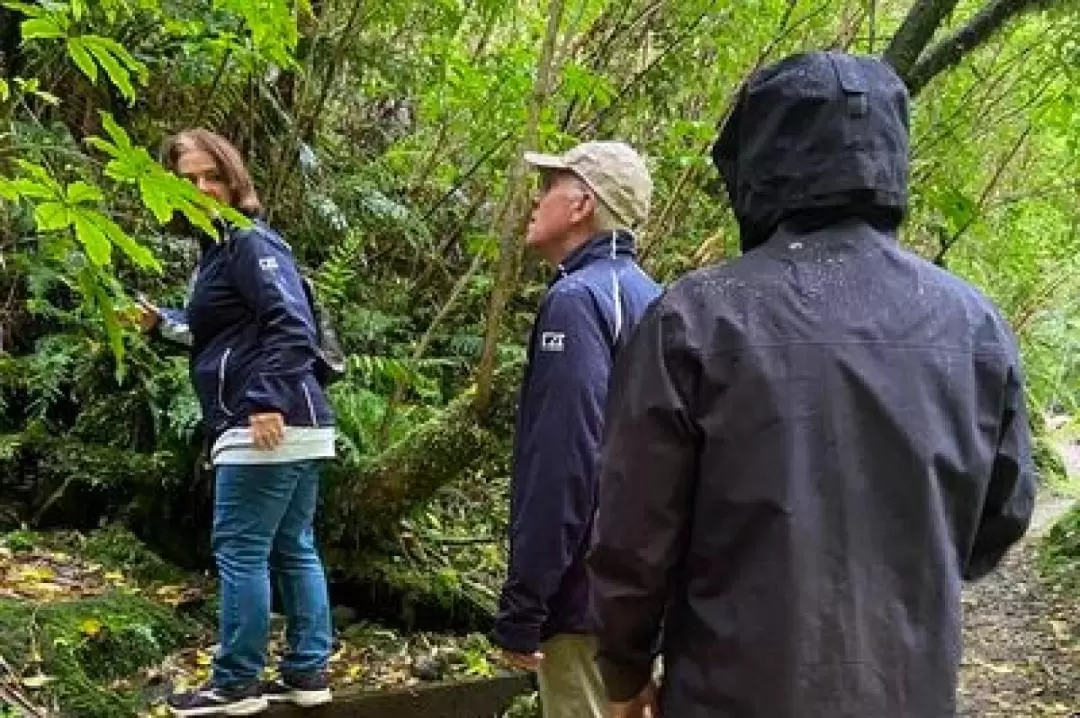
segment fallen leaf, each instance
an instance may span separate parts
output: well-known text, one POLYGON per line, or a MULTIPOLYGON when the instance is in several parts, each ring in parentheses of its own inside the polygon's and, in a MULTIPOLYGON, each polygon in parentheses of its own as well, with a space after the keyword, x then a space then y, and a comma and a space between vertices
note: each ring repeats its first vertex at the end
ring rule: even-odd
POLYGON ((51 581, 56 575, 54 570, 47 566, 37 566, 24 569, 20 572, 19 580, 26 582, 40 582, 51 581))
POLYGON ((53 677, 43 674, 39 674, 34 676, 24 677, 21 681, 21 683, 24 687, 32 689, 39 689, 55 679, 53 677))
POLYGON ((101 631, 103 627, 102 623, 98 620, 94 618, 85 618, 79 625, 79 631, 84 635, 91 637, 96 637, 101 631))

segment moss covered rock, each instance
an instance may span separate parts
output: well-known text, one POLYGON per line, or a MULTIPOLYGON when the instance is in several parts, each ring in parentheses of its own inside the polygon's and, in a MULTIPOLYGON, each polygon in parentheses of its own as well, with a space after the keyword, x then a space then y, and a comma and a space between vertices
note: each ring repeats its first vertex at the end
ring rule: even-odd
POLYGON ((197 584, 183 583, 184 574, 159 558, 122 527, 109 527, 86 535, 72 531, 45 533, 18 531, 0 536, 0 579, 5 589, 0 600, 0 654, 32 692, 32 700, 49 708, 56 715, 89 718, 135 715, 147 702, 143 697, 153 671, 143 670, 157 666, 176 649, 206 639, 213 617, 183 598, 201 589, 197 584))
POLYGON ((139 670, 160 663, 166 655, 200 634, 203 628, 189 618, 178 616, 170 609, 135 593, 116 591, 109 594, 78 600, 39 604, 0 598, 0 654, 23 676, 47 676, 39 700, 55 707, 61 715, 89 718, 135 715, 141 702, 135 679, 139 670))

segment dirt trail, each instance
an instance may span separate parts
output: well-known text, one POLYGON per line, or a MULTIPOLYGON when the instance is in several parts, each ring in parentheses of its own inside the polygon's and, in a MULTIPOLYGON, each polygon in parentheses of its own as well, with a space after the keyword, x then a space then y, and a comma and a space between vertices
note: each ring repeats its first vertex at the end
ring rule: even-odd
MULTIPOLYGON (((1024 541, 1009 553, 999 570, 965 590, 965 643, 960 693, 961 716, 973 718, 1017 718, 1041 716, 1080 718, 1080 597, 1062 594, 1040 582, 1035 562, 1037 542, 1076 500, 1044 491, 1040 496, 1030 531, 1024 541)), ((1062 447, 1072 476, 1080 476, 1080 444, 1062 447)))

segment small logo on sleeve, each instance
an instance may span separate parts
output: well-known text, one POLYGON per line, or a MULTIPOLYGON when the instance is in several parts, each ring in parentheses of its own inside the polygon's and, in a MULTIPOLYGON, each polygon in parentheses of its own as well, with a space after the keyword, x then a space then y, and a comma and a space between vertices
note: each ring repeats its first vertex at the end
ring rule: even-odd
POLYGON ((546 352, 564 352, 565 334, 561 332, 543 332, 541 336, 540 349, 546 352))
POLYGON ((262 271, 272 271, 277 270, 279 266, 275 257, 272 256, 259 257, 259 265, 262 271))

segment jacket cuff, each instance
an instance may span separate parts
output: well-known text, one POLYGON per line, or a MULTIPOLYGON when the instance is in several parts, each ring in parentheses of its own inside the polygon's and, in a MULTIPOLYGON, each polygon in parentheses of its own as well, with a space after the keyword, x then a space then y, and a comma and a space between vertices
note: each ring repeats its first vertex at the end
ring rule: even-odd
POLYGON ((608 699, 613 702, 627 702, 636 698, 647 685, 652 676, 651 665, 635 666, 619 662, 600 656, 597 660, 608 699))
POLYGON ((510 626, 502 622, 497 622, 489 637, 493 644, 507 651, 525 655, 529 655, 539 650, 540 640, 537 632, 510 626))

